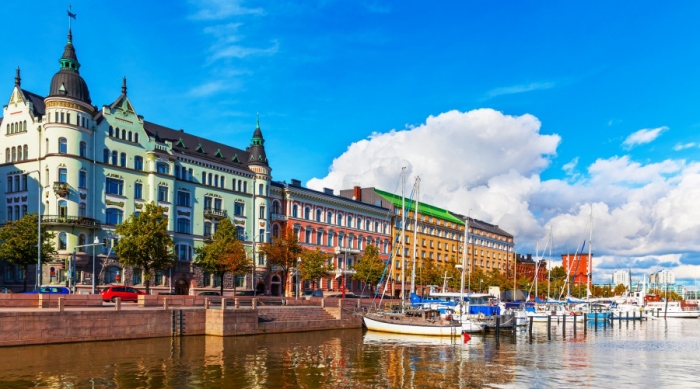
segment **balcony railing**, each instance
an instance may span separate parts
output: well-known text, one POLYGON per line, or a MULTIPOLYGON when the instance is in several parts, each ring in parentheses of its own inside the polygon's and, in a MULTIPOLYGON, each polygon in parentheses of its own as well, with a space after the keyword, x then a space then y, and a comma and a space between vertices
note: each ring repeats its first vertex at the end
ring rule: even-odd
POLYGON ((53 187, 54 192, 58 195, 62 197, 65 197, 69 192, 69 188, 70 190, 69 184, 65 182, 54 182, 53 187))
POLYGON ((344 276, 351 276, 355 274, 357 272, 353 269, 334 269, 332 273, 334 274, 335 278, 341 277, 344 276))
POLYGON ((76 216, 50 215, 42 215, 41 218, 42 223, 49 225, 65 225, 80 226, 90 228, 97 229, 101 227, 101 222, 95 219, 86 217, 76 216))
POLYGON ((207 218, 218 219, 222 219, 227 217, 227 211, 223 209, 208 208, 204 208, 204 217, 207 218))
POLYGON ((194 266, 192 263, 188 262, 176 262, 174 268, 173 267, 174 272, 181 273, 186 273, 193 274, 194 272, 194 266))
POLYGON ((287 218, 284 214, 276 213, 271 213, 271 220, 274 221, 278 220, 282 221, 286 221, 287 219, 287 218))
POLYGON ((213 242, 213 235, 209 234, 205 234, 204 236, 203 234, 203 241, 206 242, 213 242))

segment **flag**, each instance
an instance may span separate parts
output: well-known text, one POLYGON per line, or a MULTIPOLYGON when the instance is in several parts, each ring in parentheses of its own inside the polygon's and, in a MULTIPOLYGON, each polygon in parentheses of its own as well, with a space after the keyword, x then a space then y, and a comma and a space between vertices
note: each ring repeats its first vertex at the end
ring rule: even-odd
POLYGON ((471 338, 468 333, 464 332, 466 333, 463 333, 463 341, 465 345, 471 338))
POLYGON ((67 11, 68 16, 71 18, 76 19, 77 14, 72 13, 69 11, 67 11))

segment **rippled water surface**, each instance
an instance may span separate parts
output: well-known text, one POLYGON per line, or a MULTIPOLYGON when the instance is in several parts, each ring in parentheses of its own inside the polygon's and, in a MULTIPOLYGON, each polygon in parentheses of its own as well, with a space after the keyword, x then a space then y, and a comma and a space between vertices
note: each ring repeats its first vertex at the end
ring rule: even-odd
POLYGON ((225 338, 209 337, 191 337, 6 348, 0 349, 0 388, 360 388, 557 387, 700 387, 700 320, 673 319, 668 321, 654 320, 642 323, 614 323, 613 327, 588 327, 585 334, 579 322, 576 337, 569 322, 563 334, 561 326, 553 325, 550 341, 544 325, 535 324, 532 341, 525 330, 503 334, 498 340, 492 335, 474 335, 466 344, 460 339, 411 337, 351 330, 225 338))

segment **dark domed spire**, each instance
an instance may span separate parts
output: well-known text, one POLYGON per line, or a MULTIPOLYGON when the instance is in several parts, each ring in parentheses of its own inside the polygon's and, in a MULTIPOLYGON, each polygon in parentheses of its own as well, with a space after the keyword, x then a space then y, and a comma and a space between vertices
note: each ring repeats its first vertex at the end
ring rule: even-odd
POLYGON ((62 96, 76 99, 91 104, 91 101, 88 88, 86 83, 79 73, 80 64, 74 47, 72 43, 72 33, 69 28, 68 35, 68 40, 62 56, 59 60, 60 65, 60 69, 53 77, 50 88, 49 96, 62 96))
POLYGON ((16 70, 15 85, 16 87, 20 87, 21 85, 20 69, 18 66, 16 70))
POLYGON ((250 156, 248 164, 253 165, 261 165, 268 166, 268 163, 264 147, 264 139, 260 127, 259 119, 259 115, 258 115, 256 128, 254 132, 253 137, 251 141, 251 145, 248 149, 250 156))

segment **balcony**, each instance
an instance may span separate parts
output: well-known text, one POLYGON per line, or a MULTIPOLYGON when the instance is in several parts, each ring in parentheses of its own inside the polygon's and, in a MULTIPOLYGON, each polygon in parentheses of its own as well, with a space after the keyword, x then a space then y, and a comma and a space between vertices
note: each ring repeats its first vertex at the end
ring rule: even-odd
POLYGON ((287 218, 284 214, 276 213, 271 213, 271 221, 286 221, 287 219, 287 218))
POLYGON ((213 235, 209 234, 205 234, 204 236, 203 234, 203 241, 207 243, 209 243, 213 242, 213 235))
POLYGON ((42 223, 48 225, 66 225, 83 227, 91 229, 97 229, 101 228, 101 222, 95 219, 86 217, 75 216, 53 215, 42 215, 41 218, 42 223))
POLYGON ((204 208, 204 217, 206 218, 213 219, 217 220, 227 218, 227 211, 223 209, 208 208, 204 208))
POLYGON ((334 269, 332 272, 333 275, 334 273, 334 277, 337 278, 345 276, 352 276, 357 272, 353 269, 334 269))
POLYGON ((190 262, 181 262, 179 261, 174 264, 173 271, 176 273, 184 273, 193 274, 194 272, 194 268, 195 266, 190 262))
POLYGON ((53 187, 54 192, 59 196, 61 197, 65 197, 69 192, 70 188, 69 184, 65 182, 54 182, 53 187))

